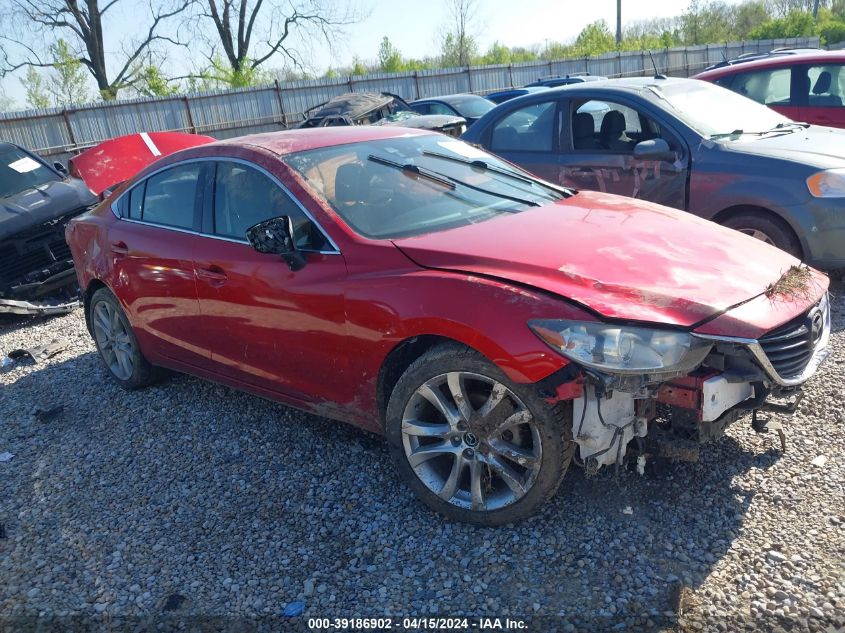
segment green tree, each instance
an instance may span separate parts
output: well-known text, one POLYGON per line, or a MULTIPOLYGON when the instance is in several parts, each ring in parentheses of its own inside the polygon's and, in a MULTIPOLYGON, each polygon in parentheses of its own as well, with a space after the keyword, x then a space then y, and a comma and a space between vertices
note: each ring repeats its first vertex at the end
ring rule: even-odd
POLYGON ((580 56, 590 56, 599 55, 615 49, 616 45, 615 41, 615 37, 611 32, 605 20, 599 20, 585 26, 577 37, 574 46, 574 52, 580 56))
POLYGON ((53 59, 53 70, 47 84, 47 90, 52 98, 53 105, 64 107, 84 103, 91 99, 88 83, 88 75, 78 57, 71 51, 67 42, 63 39, 59 39, 51 48, 53 59))
POLYGON ((9 111, 15 109, 15 102, 11 97, 6 94, 4 87, 0 84, 0 112, 4 112, 9 111))
POLYGON ((447 8, 449 16, 449 23, 441 38, 441 63, 443 67, 467 66, 471 65, 478 54, 478 45, 474 33, 474 23, 476 19, 477 7, 477 0, 447 0, 447 8))
POLYGON ((816 28, 812 15, 804 11, 794 10, 784 17, 770 20, 752 30, 749 35, 753 39, 775 39, 799 37, 808 37, 815 34, 816 28))
POLYGON ((180 86, 175 82, 168 80, 156 66, 151 65, 147 65, 137 72, 138 78, 133 86, 140 96, 155 97, 160 97, 173 95, 180 92, 180 86))
POLYGON ((391 73, 400 72, 404 69, 402 54, 391 42, 388 37, 384 36, 379 46, 378 57, 379 69, 383 72, 391 73))
POLYGON ((32 108, 46 108, 51 106, 50 96, 47 91, 44 78, 34 67, 28 67, 25 77, 21 82, 25 89, 26 103, 32 108))
POLYGON ((355 76, 363 76, 369 73, 368 69, 361 59, 356 55, 353 59, 353 63, 351 68, 349 74, 355 76))
POLYGON ((498 41, 495 41, 481 58, 479 61, 483 64, 508 64, 512 63, 512 57, 510 48, 498 41))

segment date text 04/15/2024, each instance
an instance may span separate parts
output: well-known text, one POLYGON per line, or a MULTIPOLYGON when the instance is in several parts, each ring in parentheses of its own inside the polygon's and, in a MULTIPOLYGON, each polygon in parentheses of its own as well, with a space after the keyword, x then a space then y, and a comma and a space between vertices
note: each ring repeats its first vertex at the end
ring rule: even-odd
POLYGON ((525 630, 529 627, 525 620, 517 618, 476 617, 472 618, 460 617, 380 617, 376 618, 308 618, 308 630, 316 631, 323 630, 351 630, 355 631, 370 630, 376 631, 395 630, 411 631, 442 630, 453 630, 460 631, 475 630, 482 631, 505 630, 525 630))

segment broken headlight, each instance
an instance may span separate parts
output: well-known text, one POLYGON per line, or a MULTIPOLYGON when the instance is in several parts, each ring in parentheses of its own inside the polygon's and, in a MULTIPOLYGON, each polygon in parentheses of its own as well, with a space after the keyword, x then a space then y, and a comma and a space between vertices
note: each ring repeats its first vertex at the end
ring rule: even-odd
POLYGON ((578 364, 608 373, 627 374, 673 374, 689 372, 699 365, 710 351, 712 344, 696 338, 685 332, 606 324, 598 322, 565 321, 561 320, 532 320, 528 324, 532 331, 551 348, 578 364))

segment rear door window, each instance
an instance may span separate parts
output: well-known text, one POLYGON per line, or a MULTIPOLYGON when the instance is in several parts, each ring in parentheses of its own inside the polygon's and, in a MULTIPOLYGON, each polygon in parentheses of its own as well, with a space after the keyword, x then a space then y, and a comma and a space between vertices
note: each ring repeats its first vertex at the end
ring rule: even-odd
POLYGON ((192 229, 195 225, 195 215, 200 188, 199 184, 202 167, 202 163, 192 163, 174 167, 154 175, 146 180, 141 218, 145 222, 186 229, 192 229))
POLYGON ((512 151, 549 152, 553 151, 556 122, 555 117, 557 101, 545 101, 543 102, 524 106, 509 113, 496 123, 493 129, 490 148, 494 151, 512 151))
POLYGON ((785 106, 794 105, 791 101, 791 68, 777 68, 737 74, 730 85, 732 90, 765 105, 774 106, 785 106))
POLYGON ((807 104, 811 107, 843 107, 843 94, 845 94, 845 73, 841 64, 826 64, 824 65, 810 66, 807 70, 807 79, 806 83, 808 90, 807 104))

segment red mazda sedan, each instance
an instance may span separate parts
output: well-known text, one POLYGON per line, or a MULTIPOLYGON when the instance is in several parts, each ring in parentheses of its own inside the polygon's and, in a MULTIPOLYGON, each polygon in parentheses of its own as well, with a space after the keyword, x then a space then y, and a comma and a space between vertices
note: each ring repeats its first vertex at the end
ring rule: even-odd
POLYGON ((642 458, 712 440, 744 412, 770 407, 773 398, 787 408, 826 355, 830 326, 826 277, 766 243, 679 211, 633 199, 556 187, 472 146, 441 134, 395 128, 351 127, 281 132, 222 141, 178 152, 151 165, 66 229, 84 295, 88 326, 110 376, 128 390, 151 384, 162 367, 193 374, 386 435, 403 480, 432 508, 452 518, 491 526, 527 517, 555 492, 575 453, 590 472, 636 455, 642 458))

